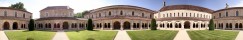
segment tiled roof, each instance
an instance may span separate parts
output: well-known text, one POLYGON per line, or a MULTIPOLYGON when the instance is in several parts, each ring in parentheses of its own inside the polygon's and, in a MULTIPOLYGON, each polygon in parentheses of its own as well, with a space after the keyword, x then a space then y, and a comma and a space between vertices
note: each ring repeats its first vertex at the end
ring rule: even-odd
POLYGON ((42 12, 42 10, 46 10, 59 9, 69 9, 73 10, 73 9, 67 6, 50 6, 48 7, 47 7, 41 10, 42 12))
POLYGON ((196 20, 205 21, 209 21, 211 19, 206 18, 202 18, 190 17, 166 17, 168 18, 163 18, 155 19, 159 21, 172 20, 196 20))
POLYGON ((214 14, 216 12, 227 10, 236 9, 243 9, 243 7, 233 7, 229 8, 226 8, 215 11, 214 10, 214 14))
POLYGON ((15 9, 16 8, 4 7, 0 7, 0 9, 8 9, 21 11, 26 12, 32 14, 32 13, 25 10, 15 9))
POLYGON ((211 13, 213 13, 213 10, 202 7, 190 5, 173 5, 171 6, 166 6, 160 9, 159 11, 163 11, 172 10, 192 10, 204 12, 211 13))
POLYGON ((41 18, 35 20, 37 21, 46 20, 79 20, 79 19, 72 17, 49 17, 45 18, 41 18))

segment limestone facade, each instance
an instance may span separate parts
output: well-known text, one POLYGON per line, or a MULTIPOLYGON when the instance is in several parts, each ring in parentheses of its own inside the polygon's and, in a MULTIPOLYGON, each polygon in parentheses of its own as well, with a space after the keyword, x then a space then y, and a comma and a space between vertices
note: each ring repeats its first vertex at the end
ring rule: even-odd
POLYGON ((50 30, 81 30, 85 28, 86 24, 86 19, 74 18, 73 9, 67 6, 49 6, 51 7, 47 7, 40 11, 40 18, 35 20, 36 21, 35 24, 35 28, 38 29, 43 30, 41 29, 50 30))
POLYGON ((210 20, 212 16, 212 12, 213 12, 212 10, 197 6, 189 5, 174 5, 170 6, 166 6, 161 9, 162 11, 159 12, 154 14, 154 18, 156 19, 157 23, 158 29, 169 30, 179 30, 184 29, 199 30, 203 30, 208 28, 209 20, 210 20), (203 10, 209 10, 207 11, 201 11, 203 10), (168 9, 168 8, 172 8, 173 9, 168 9))
POLYGON ((215 28, 220 29, 235 30, 242 30, 243 29, 242 25, 243 21, 243 17, 242 19, 243 13, 242 14, 243 10, 243 7, 233 7, 231 8, 227 8, 218 10, 213 13, 214 22, 215 24, 215 28))
POLYGON ((153 15, 153 13, 154 13, 156 12, 145 8, 135 6, 125 5, 114 5, 112 6, 108 6, 92 10, 89 13, 85 14, 84 13, 84 18, 91 19, 94 21, 94 27, 95 29, 99 29, 103 30, 104 29, 109 30, 113 30, 117 29, 121 30, 128 29, 134 30, 139 29, 148 29, 150 24, 150 21, 153 15))
POLYGON ((7 7, 0 7, 0 30, 12 30, 23 29, 27 29, 28 27, 28 23, 29 21, 32 17, 32 13, 28 12, 28 11, 16 9, 7 7))

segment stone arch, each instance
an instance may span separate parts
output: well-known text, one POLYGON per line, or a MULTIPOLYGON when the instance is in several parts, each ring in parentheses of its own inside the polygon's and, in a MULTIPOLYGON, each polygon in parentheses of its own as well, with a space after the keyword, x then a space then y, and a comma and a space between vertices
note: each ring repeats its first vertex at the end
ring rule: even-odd
POLYGON ((120 22, 116 21, 113 23, 114 30, 115 29, 120 29, 121 27, 120 26, 120 22))
POLYGON ((51 28, 51 23, 48 23, 48 28, 51 28))
POLYGON ((239 28, 242 28, 242 23, 240 23, 239 26, 239 28))
POLYGON ((236 23, 235 26, 235 28, 239 28, 238 23, 236 23))
POLYGON ((190 22, 189 21, 185 21, 184 24, 185 24, 184 27, 186 29, 190 29, 190 22))
POLYGON ((4 22, 3 27, 4 30, 9 30, 10 25, 9 22, 4 22))
POLYGON ((126 21, 125 20, 123 27, 125 29, 130 29, 130 22, 126 21))
POLYGON ((19 23, 15 22, 11 25, 13 26, 12 29, 15 29, 13 30, 18 29, 18 24, 19 23))
POLYGON ((63 28, 64 29, 68 29, 69 27, 69 23, 67 22, 63 22, 63 26, 62 24, 63 28))

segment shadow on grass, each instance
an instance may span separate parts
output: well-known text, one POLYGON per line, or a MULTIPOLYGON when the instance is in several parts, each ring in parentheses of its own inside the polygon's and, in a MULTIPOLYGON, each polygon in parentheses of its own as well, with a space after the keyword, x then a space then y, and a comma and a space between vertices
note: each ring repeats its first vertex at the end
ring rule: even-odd
POLYGON ((65 32, 75 32, 86 31, 100 31, 98 30, 65 30, 65 32))

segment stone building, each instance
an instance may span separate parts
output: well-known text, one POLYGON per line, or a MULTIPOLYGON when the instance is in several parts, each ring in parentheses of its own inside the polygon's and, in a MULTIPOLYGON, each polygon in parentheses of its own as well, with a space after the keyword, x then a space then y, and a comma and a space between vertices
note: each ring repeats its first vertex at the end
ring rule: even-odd
POLYGON ((73 9, 67 6, 51 6, 47 7, 41 10, 40 13, 40 18, 35 20, 36 21, 35 24, 35 28, 38 29, 42 29, 57 30, 63 30, 67 29, 72 30, 77 30, 84 29, 86 25, 86 19, 80 18, 74 18, 74 16, 73 9))
POLYGON ((124 30, 129 29, 129 30, 144 29, 148 29, 150 24, 150 21, 152 17, 155 12, 155 11, 140 7, 127 5, 115 5, 111 6, 108 6, 99 8, 92 10, 88 13, 86 14, 84 14, 84 18, 90 19, 88 18, 92 19, 94 23, 94 27, 95 29, 99 29, 104 30, 102 29, 110 30, 114 30, 118 29, 121 30, 126 29, 124 30))
POLYGON ((217 29, 221 29, 234 30, 240 30, 241 29, 242 30, 243 29, 242 25, 243 21, 243 16, 242 18, 243 14, 242 11, 243 13, 243 7, 230 7, 229 9, 227 4, 225 9, 221 9, 214 12, 213 15, 215 26, 217 29))
POLYGON ((176 30, 187 29, 196 30, 200 30, 207 29, 208 28, 209 20, 210 20, 212 16, 213 10, 212 10, 202 7, 190 5, 175 5, 165 6, 165 5, 164 3, 164 7, 159 10, 159 12, 154 14, 154 18, 156 19, 157 23, 158 29, 171 30, 176 30))
POLYGON ((23 29, 27 29, 28 27, 28 23, 29 21, 32 17, 32 13, 29 12, 25 10, 16 9, 7 7, 0 7, 0 30, 10 30, 23 29))

